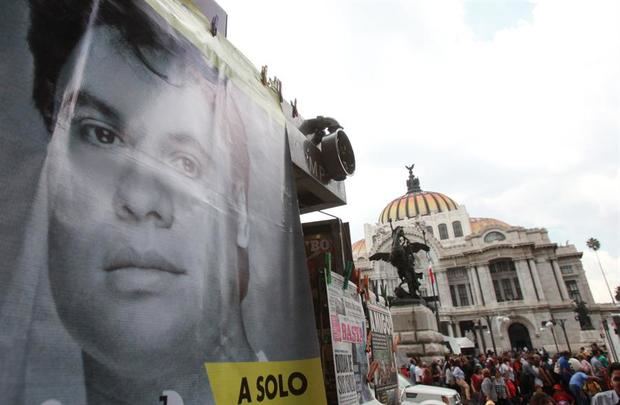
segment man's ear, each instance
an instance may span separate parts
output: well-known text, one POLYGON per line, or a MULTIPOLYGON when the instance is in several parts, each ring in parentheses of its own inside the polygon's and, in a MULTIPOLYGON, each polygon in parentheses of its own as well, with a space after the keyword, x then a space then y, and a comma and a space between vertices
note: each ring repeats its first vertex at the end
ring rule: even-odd
POLYGON ((238 214, 237 217, 237 245, 241 248, 247 248, 249 243, 249 228, 247 206, 246 190, 240 185, 236 185, 234 189, 236 206, 238 214))

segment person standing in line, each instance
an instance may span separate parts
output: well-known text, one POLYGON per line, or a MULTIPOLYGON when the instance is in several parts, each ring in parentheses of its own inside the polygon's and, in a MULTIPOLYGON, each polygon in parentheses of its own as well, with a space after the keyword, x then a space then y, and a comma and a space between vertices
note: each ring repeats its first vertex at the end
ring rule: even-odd
POLYGON ((526 400, 529 400, 534 391, 535 372, 530 363, 529 358, 521 357, 520 361, 521 363, 521 369, 522 369, 519 382, 522 397, 526 400))
POLYGON ((510 360, 508 357, 504 357, 502 363, 499 368, 500 371, 505 378, 509 379, 514 382, 515 378, 514 371, 510 364, 510 360))
POLYGON ((507 387, 504 379, 497 368, 495 372, 495 377, 493 381, 495 391, 497 395, 497 399, 496 404, 503 405, 508 404, 509 397, 507 387))
POLYGON ((441 386, 441 384, 442 376, 440 367, 437 361, 433 360, 431 364, 431 372, 433 381, 433 385, 437 386, 441 386))
POLYGON ((610 377, 611 390, 601 392, 597 394, 592 398, 591 405, 615 405, 620 404, 620 362, 613 362, 609 367, 608 373, 610 377))
POLYGON ((565 351, 561 353, 557 361, 558 365, 557 370, 558 368, 560 378, 562 382, 567 387, 572 374, 571 368, 569 362, 569 357, 570 357, 569 353, 565 351))
POLYGON ((485 376, 482 375, 482 367, 477 363, 474 369, 474 373, 471 378, 472 396, 474 400, 474 403, 479 404, 483 403, 483 398, 481 390, 481 386, 485 376))
POLYGON ((452 373, 454 377, 456 385, 460 387, 463 394, 466 400, 470 402, 471 398, 470 388, 465 379, 465 375, 463 371, 460 367, 460 362, 457 360, 454 365, 453 370, 452 368, 452 373))
POLYGON ((422 371, 422 383, 426 385, 432 385, 433 381, 432 373, 430 368, 427 363, 423 362, 421 367, 422 371))
POLYGON ((571 393, 575 399, 577 405, 589 405, 589 399, 583 389, 587 381, 592 380, 599 380, 595 377, 589 376, 579 369, 571 377, 569 381, 569 389, 571 393))
POLYGON ((582 371, 589 375, 592 375, 592 368, 590 364, 586 358, 585 355, 580 353, 577 357, 581 364, 581 367, 582 371))
POLYGON ((553 393, 552 397, 558 405, 572 405, 575 403, 573 398, 560 384, 556 384, 552 387, 553 389, 553 393))
POLYGON ((609 376, 605 365, 601 359, 606 359, 601 355, 601 351, 597 347, 599 346, 593 346, 592 355, 590 361, 592 369, 592 375, 600 379, 602 386, 604 390, 608 389, 610 386, 609 380, 609 376))
POLYGON ((423 374, 423 369, 419 366, 418 366, 416 361, 415 368, 415 376, 416 384, 422 384, 423 374))
POLYGON ((416 367, 415 361, 412 357, 410 360, 409 369, 409 378, 412 385, 415 385, 417 381, 416 376, 416 371, 415 373, 416 367))
POLYGON ((482 402, 485 403, 492 400, 494 404, 497 400, 497 393, 495 389, 493 380, 492 380, 490 371, 486 368, 482 370, 483 380, 481 384, 482 402))
POLYGON ((456 387, 455 383, 455 379, 453 373, 453 361, 451 360, 445 364, 445 382, 446 386, 450 388, 454 388, 456 387))

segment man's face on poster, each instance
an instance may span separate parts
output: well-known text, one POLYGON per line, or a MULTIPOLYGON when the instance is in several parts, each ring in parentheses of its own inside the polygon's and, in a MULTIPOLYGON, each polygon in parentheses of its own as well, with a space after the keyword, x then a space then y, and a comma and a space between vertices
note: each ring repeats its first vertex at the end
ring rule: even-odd
POLYGON ((154 74, 121 39, 120 34, 111 28, 97 27, 92 32, 92 39, 83 70, 77 48, 62 70, 57 92, 59 103, 59 122, 53 134, 47 163, 50 194, 49 269, 52 291, 60 317, 70 333, 87 353, 110 367, 140 370, 149 365, 155 352, 158 362, 188 360, 217 347, 230 305, 238 305, 237 242, 238 196, 234 195, 230 153, 224 141, 224 124, 220 117, 217 86, 194 72, 180 61, 158 60, 156 51, 147 55, 159 73, 154 74), (71 84, 81 70, 84 75, 71 84))

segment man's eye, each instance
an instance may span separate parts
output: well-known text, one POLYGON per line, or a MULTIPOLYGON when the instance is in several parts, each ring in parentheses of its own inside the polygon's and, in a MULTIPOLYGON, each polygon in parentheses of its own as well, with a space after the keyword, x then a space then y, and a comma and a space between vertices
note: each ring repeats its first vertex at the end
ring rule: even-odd
POLYGON ((83 139, 92 144, 97 146, 108 147, 115 145, 123 143, 121 137, 113 130, 109 128, 99 125, 87 123, 81 126, 80 130, 80 134, 83 139))
POLYGON ((177 170, 183 174, 191 178, 197 178, 200 174, 200 166, 196 159, 191 156, 185 155, 175 156, 172 160, 172 166, 177 170))

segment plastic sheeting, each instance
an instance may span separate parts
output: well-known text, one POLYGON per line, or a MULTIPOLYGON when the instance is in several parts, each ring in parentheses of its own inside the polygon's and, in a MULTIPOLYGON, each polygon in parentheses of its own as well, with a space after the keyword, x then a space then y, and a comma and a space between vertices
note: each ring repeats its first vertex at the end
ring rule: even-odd
POLYGON ((89 404, 322 403, 325 399, 298 210, 285 134, 285 122, 276 95, 260 83, 258 71, 224 38, 210 35, 208 21, 189 3, 167 0, 132 1, 32 0, 28 2, 4 2, 0 16, 0 72, 3 84, 0 104, 0 402, 8 404, 89 404))

